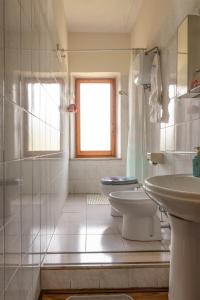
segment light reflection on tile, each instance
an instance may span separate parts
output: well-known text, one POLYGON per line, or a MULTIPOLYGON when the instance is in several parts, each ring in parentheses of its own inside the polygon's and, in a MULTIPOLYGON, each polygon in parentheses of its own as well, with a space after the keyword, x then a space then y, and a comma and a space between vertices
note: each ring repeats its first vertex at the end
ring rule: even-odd
POLYGON ((55 230, 55 234, 79 234, 81 235, 86 234, 86 223, 70 222, 63 223, 57 226, 55 230))
POLYGON ((87 222, 87 235, 91 235, 99 234, 103 235, 112 234, 118 234, 120 233, 120 229, 119 228, 120 224, 108 224, 101 222, 97 221, 99 222, 92 221, 94 222, 87 222))
POLYGON ((125 250, 122 238, 120 235, 87 235, 86 247, 86 251, 89 252, 94 252, 115 251, 123 251, 125 250))
POLYGON ((48 253, 53 252, 85 252, 85 248, 86 236, 84 235, 54 235, 51 241, 50 245, 48 249, 48 253))
POLYGON ((111 253, 81 253, 79 254, 47 254, 45 258, 44 265, 47 264, 81 264, 79 263, 85 264, 94 263, 92 264, 99 263, 112 263, 114 260, 114 255, 111 253))
POLYGON ((80 222, 85 222, 86 220, 86 215, 83 211, 83 213, 63 213, 60 217, 57 224, 59 226, 61 226, 67 223, 74 222, 74 223, 77 222, 78 224, 78 222, 82 223, 80 222))

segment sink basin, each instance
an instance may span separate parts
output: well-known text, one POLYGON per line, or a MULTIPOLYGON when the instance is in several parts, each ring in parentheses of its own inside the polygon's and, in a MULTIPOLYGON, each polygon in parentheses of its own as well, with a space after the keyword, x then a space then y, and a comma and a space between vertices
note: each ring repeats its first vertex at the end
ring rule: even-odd
POLYGON ((155 201, 167 209, 169 215, 171 227, 171 233, 172 237, 171 242, 171 256, 170 267, 169 290, 169 300, 200 300, 200 251, 200 179, 189 175, 164 175, 162 176, 157 176, 146 179, 144 185, 144 189, 151 199, 155 201))
POLYGON ((200 223, 200 178, 194 177, 190 175, 164 175, 162 176, 157 176, 149 178, 145 180, 145 190, 148 195, 155 201, 166 208, 169 213, 170 214, 186 220, 200 223))

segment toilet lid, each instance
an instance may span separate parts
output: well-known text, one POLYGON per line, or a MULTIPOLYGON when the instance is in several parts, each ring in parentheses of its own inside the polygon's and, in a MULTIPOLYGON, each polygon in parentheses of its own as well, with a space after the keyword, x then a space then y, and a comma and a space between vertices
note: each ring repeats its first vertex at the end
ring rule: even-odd
POLYGON ((101 179, 101 183, 105 185, 119 185, 134 184, 138 184, 138 181, 136 177, 117 176, 111 176, 109 177, 104 177, 101 179))

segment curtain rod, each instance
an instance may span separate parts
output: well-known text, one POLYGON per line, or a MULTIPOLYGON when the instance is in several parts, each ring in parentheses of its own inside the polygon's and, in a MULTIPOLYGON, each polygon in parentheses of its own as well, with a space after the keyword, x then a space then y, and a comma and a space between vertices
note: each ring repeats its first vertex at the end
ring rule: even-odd
POLYGON ((57 44, 57 49, 55 50, 62 52, 62 53, 66 52, 70 53, 71 52, 103 52, 120 51, 146 51, 146 49, 144 48, 121 48, 115 49, 117 48, 111 49, 68 49, 60 48, 59 44, 57 44))
POLYGON ((158 46, 156 46, 152 48, 151 49, 146 51, 145 54, 147 55, 153 52, 156 53, 160 54, 160 50, 158 46))

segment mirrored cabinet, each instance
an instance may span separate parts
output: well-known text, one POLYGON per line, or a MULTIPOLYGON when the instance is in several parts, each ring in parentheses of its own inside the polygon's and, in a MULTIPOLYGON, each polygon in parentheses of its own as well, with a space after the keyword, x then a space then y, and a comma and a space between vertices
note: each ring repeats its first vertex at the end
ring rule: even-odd
POLYGON ((198 97, 200 94, 200 16, 194 15, 188 15, 183 21, 178 28, 178 35, 177 39, 178 43, 177 48, 177 96, 181 98, 194 97, 198 97))

